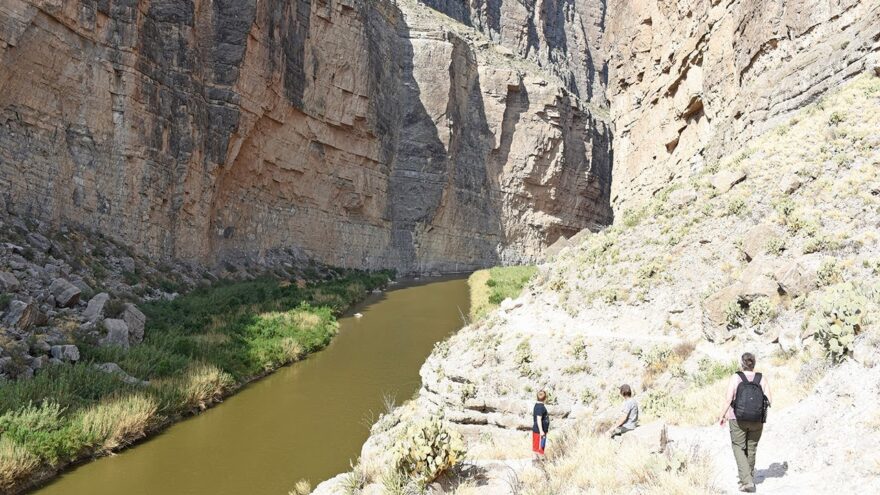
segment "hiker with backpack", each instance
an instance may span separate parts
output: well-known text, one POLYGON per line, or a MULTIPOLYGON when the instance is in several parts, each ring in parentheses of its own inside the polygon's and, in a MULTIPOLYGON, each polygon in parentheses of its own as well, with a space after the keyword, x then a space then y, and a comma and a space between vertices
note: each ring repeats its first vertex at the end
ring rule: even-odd
POLYGON ((766 377, 754 371, 756 360, 754 354, 746 352, 741 356, 741 370, 731 377, 723 403, 718 423, 723 426, 729 420, 730 437, 738 471, 740 491, 751 493, 756 491, 754 479, 756 452, 772 397, 770 387, 766 377))

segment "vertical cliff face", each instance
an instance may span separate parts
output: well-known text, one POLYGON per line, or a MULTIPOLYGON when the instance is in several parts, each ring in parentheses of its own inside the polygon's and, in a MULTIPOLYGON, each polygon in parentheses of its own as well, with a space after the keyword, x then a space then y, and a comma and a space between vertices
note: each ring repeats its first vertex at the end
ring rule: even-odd
POLYGON ((610 131, 570 91, 593 84, 521 61, 475 29, 451 21, 414 2, 335 0, 240 2, 109 0, 105 1, 9 0, 0 9, 0 181, 7 210, 54 224, 69 222, 112 234, 150 254, 208 261, 290 247, 321 261, 345 266, 395 267, 404 271, 461 270, 505 261, 528 260, 561 235, 610 222, 610 131))
POLYGON ((873 1, 845 0, 831 1, 797 0, 766 2, 745 0, 664 2, 619 0, 610 2, 604 41, 610 62, 608 92, 615 129, 615 155, 614 202, 620 209, 646 200, 673 177, 681 177, 718 159, 722 154, 736 150, 750 138, 781 122, 784 118, 872 64, 880 47, 880 3, 873 1))

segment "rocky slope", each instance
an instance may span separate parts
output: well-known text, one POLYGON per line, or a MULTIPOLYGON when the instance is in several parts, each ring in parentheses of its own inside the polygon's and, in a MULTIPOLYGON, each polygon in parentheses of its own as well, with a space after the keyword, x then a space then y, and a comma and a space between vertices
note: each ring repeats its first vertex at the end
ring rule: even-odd
POLYGON ((852 0, 825 2, 802 0, 769 3, 744 0, 653 2, 609 1, 604 41, 609 59, 608 97, 615 126, 615 169, 613 200, 619 210, 644 203, 670 179, 685 177, 780 123, 798 109, 868 67, 875 67, 880 46, 880 2, 852 0))
POLYGON ((715 423, 725 383, 742 351, 752 351, 774 385, 774 403, 757 464, 762 493, 870 492, 880 488, 880 466, 871 446, 879 440, 874 399, 879 386, 880 245, 875 230, 880 221, 880 120, 880 78, 871 71, 797 114, 740 151, 667 185, 649 204, 621 218, 615 226, 564 249, 542 269, 520 298, 503 302, 499 311, 466 327, 436 349, 421 370, 423 385, 418 396, 374 425, 356 471, 319 486, 319 493, 340 493, 340 483, 359 482, 363 493, 382 493, 388 482, 389 453, 407 425, 431 415, 442 415, 467 441, 468 458, 455 475, 432 486, 441 493, 607 493, 626 487, 650 493, 726 493, 735 488, 728 440, 715 423), (642 409, 642 424, 667 423, 670 446, 667 456, 649 456, 652 447, 610 444, 593 436, 620 407, 616 389, 622 382, 633 385, 642 409), (545 466, 533 467, 529 461, 529 410, 534 392, 542 387, 550 392, 555 433, 550 434, 551 455, 545 466), (853 341, 830 338, 852 331, 853 341), (676 479, 663 478, 671 468, 676 479))
POLYGON ((106 233, 146 255, 211 263, 243 256, 260 257, 273 248, 295 248, 319 262, 363 268, 392 267, 404 271, 458 271, 498 263, 528 260, 560 236, 610 222, 611 135, 608 126, 565 89, 573 86, 533 64, 513 63, 510 51, 449 18, 435 19, 416 1, 300 0, 295 2, 107 1, 8 0, 0 6, 0 176, 3 207, 20 216, 43 221, 55 228, 66 224, 106 233))

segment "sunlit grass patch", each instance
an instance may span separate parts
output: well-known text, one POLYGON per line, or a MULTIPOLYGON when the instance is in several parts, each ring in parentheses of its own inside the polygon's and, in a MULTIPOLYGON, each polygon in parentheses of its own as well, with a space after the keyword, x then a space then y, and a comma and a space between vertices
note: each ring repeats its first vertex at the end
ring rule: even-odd
POLYGON ((504 299, 517 297, 524 287, 537 271, 535 266, 511 266, 509 267, 494 267, 489 269, 476 271, 468 278, 468 284, 470 289, 471 303, 470 318, 475 320, 487 314, 497 307, 504 299))

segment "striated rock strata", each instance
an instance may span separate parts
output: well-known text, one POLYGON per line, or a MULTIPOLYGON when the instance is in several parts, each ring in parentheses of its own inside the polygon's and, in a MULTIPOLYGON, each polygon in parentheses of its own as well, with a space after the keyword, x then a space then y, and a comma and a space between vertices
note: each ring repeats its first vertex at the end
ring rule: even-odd
POLYGON ((3 208, 56 226, 68 223, 111 234, 149 255, 210 262, 290 247, 318 261, 344 266, 396 268, 402 271, 463 270, 496 263, 529 260, 560 236, 610 222, 611 132, 568 89, 590 84, 563 74, 567 81, 515 57, 475 30, 455 23, 414 2, 347 0, 207 2, 202 0, 103 1, 5 0, 0 5, 0 180, 3 208))
POLYGON ((796 111, 876 62, 880 44, 880 2, 852 0, 821 2, 810 0, 767 2, 744 0, 685 1, 675 2, 610 1, 604 40, 609 59, 608 93, 615 130, 615 168, 613 201, 618 208, 644 202, 673 178, 682 177, 739 148, 751 138, 780 123, 796 111))

